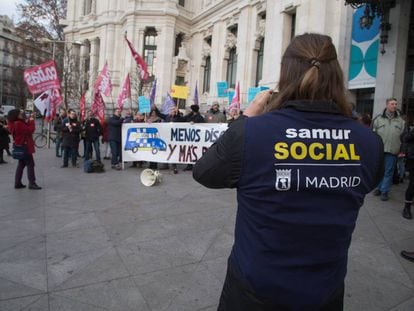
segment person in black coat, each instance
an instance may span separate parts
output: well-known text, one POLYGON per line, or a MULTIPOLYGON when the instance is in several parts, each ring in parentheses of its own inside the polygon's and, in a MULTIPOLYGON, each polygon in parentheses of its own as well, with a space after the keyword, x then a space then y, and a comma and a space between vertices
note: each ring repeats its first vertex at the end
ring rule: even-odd
MULTIPOLYGON (((204 118, 199 112, 199 106, 197 105, 191 105, 190 108, 191 109, 190 113, 185 116, 184 117, 185 122, 198 123, 205 123, 205 119, 204 118)), ((191 164, 187 164, 187 165, 184 169, 184 171, 192 171, 193 167, 193 165, 191 164)))
POLYGON ((63 120, 62 135, 62 144, 64 152, 63 159, 63 164, 61 168, 68 167, 69 155, 71 158, 72 166, 75 167, 77 166, 77 152, 80 139, 81 123, 77 120, 77 116, 74 110, 70 109, 67 118, 63 120))
POLYGON ((2 151, 6 150, 6 152, 9 148, 9 144, 10 140, 9 136, 9 132, 7 128, 6 122, 4 120, 0 120, 0 164, 5 164, 8 162, 4 161, 3 154, 4 152, 2 151))
POLYGON ((54 129, 56 132, 56 150, 55 148, 56 153, 56 157, 62 157, 63 152, 62 139, 62 134, 63 122, 67 117, 66 110, 64 109, 60 109, 60 114, 56 116, 55 120, 54 121, 54 129))
POLYGON ((155 108, 155 112, 159 118, 160 117, 163 121, 168 122, 186 122, 185 118, 183 116, 179 111, 178 109, 172 109, 168 114, 164 114, 160 112, 158 108, 155 108))
POLYGON ((121 116, 121 111, 118 107, 114 112, 113 116, 108 119, 108 138, 111 150, 112 157, 111 158, 111 164, 113 169, 121 170, 121 168, 119 163, 122 162, 121 142, 122 136, 121 137, 122 125, 124 120, 121 116))
POLYGON ((197 105, 191 105, 190 108, 191 109, 190 113, 185 116, 184 117, 185 122, 201 123, 205 123, 205 119, 204 118, 199 112, 199 106, 197 105))
POLYGON ((85 160, 89 160, 93 145, 96 155, 96 160, 101 161, 100 151, 99 138, 102 134, 102 128, 98 119, 96 119, 92 111, 88 111, 87 119, 85 121, 84 125, 86 145, 85 160))
MULTIPOLYGON (((412 127, 402 138, 403 145, 402 150, 406 157, 406 169, 409 173, 409 183, 406 190, 405 195, 405 201, 403 210, 402 214, 404 218, 408 219, 412 219, 411 206, 413 201, 414 195, 414 130, 412 127)), ((414 262, 414 251, 406 251, 401 251, 401 256, 406 259, 410 261, 414 262)))
POLYGON ((406 160, 406 169, 409 173, 409 183, 406 190, 405 195, 405 201, 403 210, 402 214, 404 218, 408 219, 412 219, 411 207, 414 196, 414 130, 411 129, 402 134, 401 140, 402 144, 401 150, 403 155, 404 153, 406 160))

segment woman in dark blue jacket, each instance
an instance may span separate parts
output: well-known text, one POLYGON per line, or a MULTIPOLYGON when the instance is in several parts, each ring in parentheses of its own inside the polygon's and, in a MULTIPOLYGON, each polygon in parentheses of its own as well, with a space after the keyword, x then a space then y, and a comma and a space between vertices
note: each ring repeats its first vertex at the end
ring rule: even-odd
POLYGON ((382 142, 371 130, 353 120, 350 106, 346 100, 344 83, 335 48, 330 37, 317 34, 304 34, 293 39, 282 58, 278 96, 271 101, 272 91, 261 92, 245 111, 244 116, 233 122, 225 133, 204 155, 195 165, 193 175, 196 180, 210 188, 237 188, 238 204, 234 243, 228 263, 227 274, 218 310, 342 310, 348 251, 359 210, 363 203, 365 195, 374 189, 382 175, 382 142))

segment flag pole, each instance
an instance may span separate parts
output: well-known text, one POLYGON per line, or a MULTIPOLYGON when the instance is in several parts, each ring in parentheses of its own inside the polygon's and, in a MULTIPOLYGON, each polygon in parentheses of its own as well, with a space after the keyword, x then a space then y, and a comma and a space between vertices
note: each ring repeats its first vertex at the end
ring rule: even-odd
MULTIPOLYGON (((48 121, 47 130, 47 148, 50 149, 50 135, 51 127, 50 120, 48 121)), ((46 117, 45 114, 42 119, 42 134, 43 132, 44 125, 44 121, 46 117)), ((50 108, 50 103, 49 104, 49 110, 50 108)), ((33 98, 34 100, 34 96, 33 94, 33 98)), ((34 111, 34 106, 33 109, 34 111)), ((49 100, 50 101, 50 97, 49 100)))
POLYGON ((112 94, 112 89, 111 91, 111 103, 112 101, 113 111, 115 109, 115 105, 112 94))

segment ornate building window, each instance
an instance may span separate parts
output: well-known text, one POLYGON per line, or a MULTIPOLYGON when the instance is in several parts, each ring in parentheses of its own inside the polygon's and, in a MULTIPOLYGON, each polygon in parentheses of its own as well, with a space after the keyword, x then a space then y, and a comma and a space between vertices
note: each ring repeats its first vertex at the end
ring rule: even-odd
POLYGON ((210 91, 210 87, 211 69, 211 57, 209 56, 207 56, 205 60, 205 64, 203 78, 203 94, 204 92, 208 92, 210 91))
POLYGON ((236 47, 233 47, 229 52, 229 57, 227 65, 227 75, 226 79, 229 88, 234 88, 236 84, 237 64, 237 53, 236 47))
POLYGON ((264 39, 263 37, 260 41, 259 48, 257 56, 256 73, 256 80, 255 84, 257 87, 259 83, 262 78, 263 67, 264 49, 264 39))
POLYGON ((292 12, 291 17, 291 39, 295 36, 296 30, 296 12, 292 12))
POLYGON ((155 29, 156 28, 147 28, 144 35, 144 42, 143 51, 144 59, 148 66, 148 71, 150 76, 155 76, 156 74, 156 61, 157 57, 156 53, 157 49, 157 33, 155 29))
POLYGON ((180 34, 177 34, 175 42, 175 47, 174 56, 178 56, 179 52, 179 50, 183 41, 184 35, 183 33, 178 33, 180 34))
POLYGON ((87 15, 91 13, 92 11, 92 0, 84 0, 84 15, 87 15))
POLYGON ((185 7, 185 0, 179 0, 178 3, 180 6, 185 7))

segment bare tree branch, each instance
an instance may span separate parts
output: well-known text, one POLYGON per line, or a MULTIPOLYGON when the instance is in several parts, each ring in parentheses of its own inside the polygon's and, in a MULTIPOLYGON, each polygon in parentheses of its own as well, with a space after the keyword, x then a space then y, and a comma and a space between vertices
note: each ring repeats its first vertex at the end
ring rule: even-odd
MULTIPOLYGON (((59 23, 66 17, 67 0, 25 0, 24 3, 18 5, 18 10, 21 20, 19 24, 20 25, 25 27, 23 28, 31 33, 39 33, 39 32, 47 38, 55 40, 64 40, 63 26, 59 23)), ((32 38, 36 40, 40 38, 32 38)))

